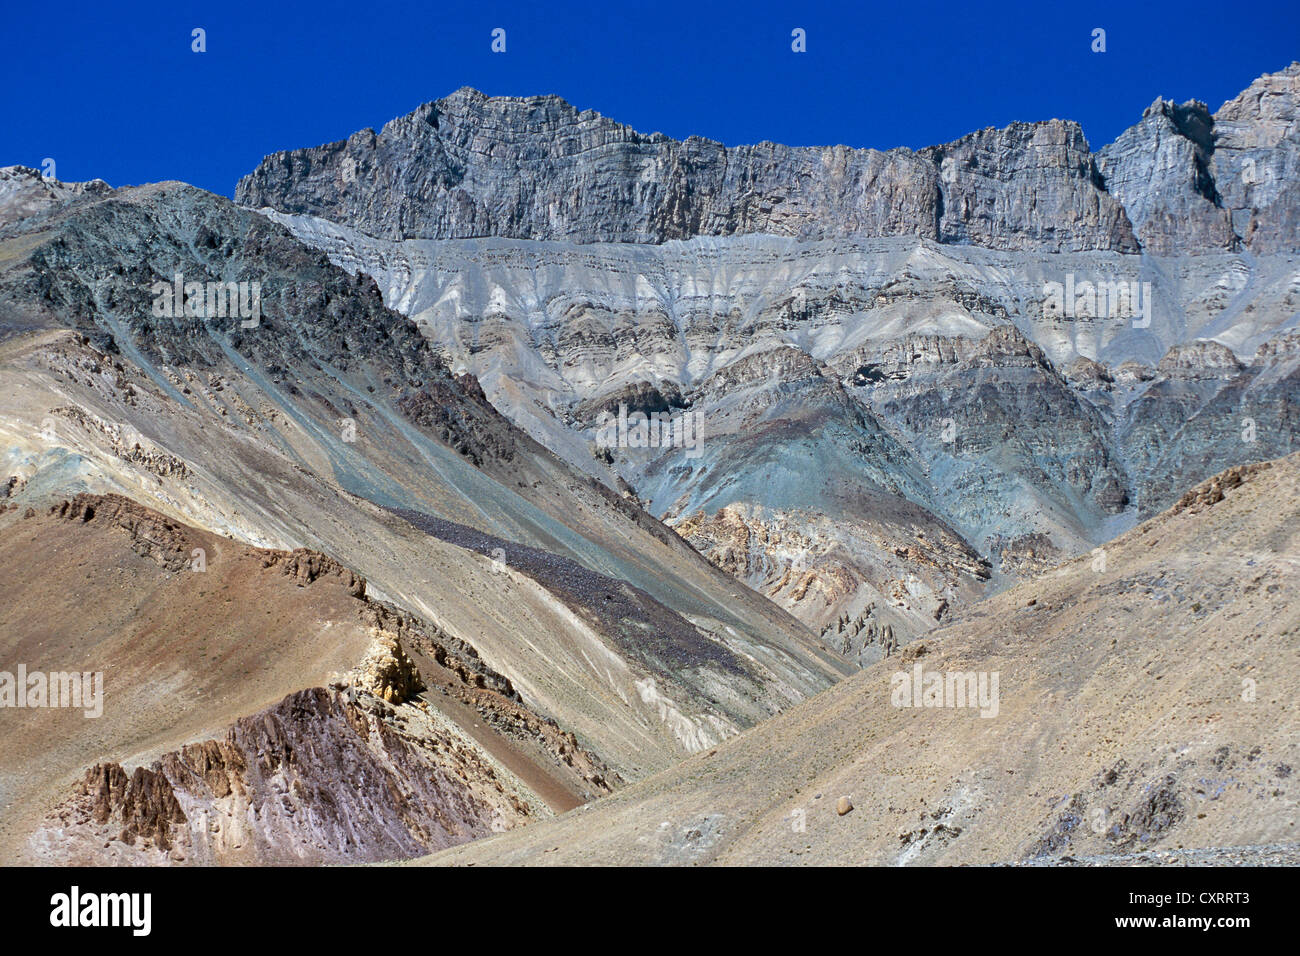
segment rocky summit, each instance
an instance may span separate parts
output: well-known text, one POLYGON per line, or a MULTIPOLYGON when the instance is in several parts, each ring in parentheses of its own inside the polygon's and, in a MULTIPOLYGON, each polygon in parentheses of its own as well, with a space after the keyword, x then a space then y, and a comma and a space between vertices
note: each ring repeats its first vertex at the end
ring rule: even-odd
POLYGON ((8 585, 0 616, 0 857, 45 865, 442 864, 1028 864, 1286 860, 1296 856, 1295 574, 1300 425, 1300 62, 1260 78, 1220 108, 1161 96, 1113 142, 1094 150, 1073 120, 1017 122, 918 150, 724 144, 644 133, 554 96, 491 97, 467 88, 342 141, 270 154, 225 198, 185 184, 63 183, 24 166, 0 168, 0 566, 8 585))

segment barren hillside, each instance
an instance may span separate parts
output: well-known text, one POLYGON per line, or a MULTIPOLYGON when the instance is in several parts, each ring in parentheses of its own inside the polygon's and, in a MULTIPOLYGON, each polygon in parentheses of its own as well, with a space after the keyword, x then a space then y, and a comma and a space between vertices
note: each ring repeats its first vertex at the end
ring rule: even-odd
POLYGON ((1085 556, 967 610, 951 625, 750 732, 602 801, 549 822, 431 857, 430 863, 629 864, 952 864, 1296 842, 1300 803, 1293 772, 1300 763, 1300 716, 1294 696, 1300 657, 1300 541, 1300 457, 1292 456, 1261 467, 1232 469, 1189 492, 1176 506, 1120 537, 1095 556, 1085 556), (979 707, 893 707, 894 673, 970 672, 999 678, 996 714, 984 717, 979 707))

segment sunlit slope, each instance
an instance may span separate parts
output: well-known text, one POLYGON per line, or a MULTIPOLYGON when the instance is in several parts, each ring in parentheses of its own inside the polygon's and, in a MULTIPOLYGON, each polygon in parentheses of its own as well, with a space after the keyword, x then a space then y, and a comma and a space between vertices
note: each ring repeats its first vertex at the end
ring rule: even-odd
POLYGON ((1300 806, 1292 772, 1300 757, 1300 717, 1294 697, 1300 654, 1300 612, 1296 598, 1300 552, 1300 460, 1293 456, 1257 469, 1234 469, 1201 485, 1175 506, 1111 543, 1102 561, 1083 557, 967 610, 952 625, 748 733, 584 810, 430 859, 436 863, 569 863, 958 864, 1053 856, 1296 842, 1300 806), (894 707, 895 673, 958 673, 999 677, 996 716, 982 717, 979 707, 894 707), (845 815, 836 812, 841 796, 854 807, 845 815))

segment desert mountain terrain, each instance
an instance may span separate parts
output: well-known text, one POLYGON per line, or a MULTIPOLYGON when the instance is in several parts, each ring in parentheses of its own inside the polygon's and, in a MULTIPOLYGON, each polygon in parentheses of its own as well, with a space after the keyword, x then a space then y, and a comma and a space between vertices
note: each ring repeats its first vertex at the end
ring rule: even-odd
MULTIPOLYGON (((2 535, 15 535, 13 565, 31 558, 26 521, 82 494, 120 497, 148 513, 250 548, 315 552, 371 583, 368 594, 473 655, 511 687, 532 722, 550 721, 572 737, 567 748, 595 753, 607 782, 633 779, 674 762, 829 686, 853 668, 785 613, 715 568, 640 508, 562 462, 494 411, 472 378, 449 373, 409 320, 383 307, 371 279, 347 275, 273 222, 183 183, 114 190, 47 189, 32 170, 10 174, 26 184, 25 215, 0 228, 0 378, 4 379, 2 535), (177 275, 207 284, 257 275, 262 302, 254 320, 232 315, 202 319, 157 307, 158 285, 177 275)), ((270 654, 244 672, 213 674, 212 703, 146 754, 149 760, 226 731, 227 725, 325 681, 324 667, 299 667, 293 680, 270 654)), ((23 601, 12 605, 5 657, 28 651, 27 668, 68 671, 64 657, 86 658, 91 645, 101 648, 106 672, 136 627, 123 606, 95 644, 70 616, 60 626, 61 643, 43 643, 36 613, 62 575, 33 576, 23 601)), ((51 809, 52 793, 5 778, 10 820, 51 809)), ((329 656, 330 671, 356 666, 367 646, 354 641, 329 656)), ((137 567, 126 575, 139 598, 157 585, 155 571, 137 567)), ((201 653, 204 633, 199 627, 175 638, 181 656, 201 653)), ((192 597, 174 613, 201 622, 217 611, 192 597)), ((206 574, 220 576, 214 563, 238 552, 228 543, 208 551, 206 574)), ((95 759, 79 745, 72 750, 88 764, 137 751, 106 747, 95 759)), ((447 831, 469 839, 484 822, 472 814, 447 831)), ((406 856, 439 837, 423 823, 429 839, 401 844, 406 856)), ((258 860, 296 852, 288 845, 255 851, 258 860)))
POLYGON ((1299 805, 1293 772, 1300 755, 1300 720, 1293 694, 1300 657, 1297 599, 1300 521, 1300 455, 1263 465, 1234 468, 1189 491, 1176 505, 1106 545, 1104 564, 1082 557, 958 614, 951 623, 774 719, 611 797, 538 825, 444 852, 425 861, 440 864, 954 864, 1122 855, 1154 850, 1295 843, 1299 805), (997 706, 898 706, 896 675, 997 674, 997 706))
POLYGON ((271 154, 225 198, 185 184, 62 183, 23 166, 0 168, 0 560, 9 584, 0 611, 0 859, 47 864, 603 863, 930 864, 1207 859, 1271 862, 1295 856, 1297 500, 1300 434, 1300 62, 1257 80, 1221 108, 1160 98, 1113 143, 1094 149, 1071 120, 1014 123, 920 150, 725 145, 642 133, 556 97, 490 97, 468 88, 337 143, 271 154), (47 706, 75 675, 91 675, 78 706, 47 706))

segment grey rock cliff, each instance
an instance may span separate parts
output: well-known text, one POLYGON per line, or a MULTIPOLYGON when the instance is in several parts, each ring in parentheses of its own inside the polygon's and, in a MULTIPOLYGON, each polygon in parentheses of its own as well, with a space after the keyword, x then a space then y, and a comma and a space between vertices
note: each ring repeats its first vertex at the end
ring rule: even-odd
POLYGON ((1144 247, 1156 255, 1171 255, 1180 251, 1233 250, 1238 244, 1229 213, 1221 205, 1211 170, 1214 119, 1204 104, 1193 100, 1180 105, 1159 98, 1144 112, 1142 120, 1099 153, 1098 163, 1109 190, 1122 201, 1144 247))
POLYGON ((1014 123, 1004 129, 987 128, 944 146, 929 147, 921 152, 939 167, 942 193, 939 241, 970 244, 996 249, 1037 249, 1045 251, 1081 251, 1091 249, 1134 251, 1138 248, 1128 217, 1116 199, 1104 191, 1098 169, 1078 123, 1052 120, 1038 123, 1014 123))
POLYGON ((915 235, 946 242, 968 242, 999 249, 1134 250, 1137 244, 1122 208, 1104 189, 1079 125, 1056 120, 980 131, 949 145, 923 151, 784 146, 768 142, 731 148, 696 136, 680 142, 659 134, 645 135, 591 111, 579 111, 558 97, 503 98, 464 89, 388 123, 379 134, 369 129, 334 144, 273 154, 238 184, 236 200, 245 205, 320 216, 387 239, 499 237, 597 242, 655 243, 696 236, 760 233, 805 237, 915 235))
POLYGON ((1300 248, 1300 104, 1300 60, 1279 72, 1261 76, 1236 98, 1222 106, 1215 116, 1216 141, 1212 170, 1225 207, 1231 210, 1235 230, 1254 253, 1293 251, 1300 248))
POLYGON ((1203 102, 1191 101, 1177 105, 1160 97, 1144 112, 1143 119, 1098 153, 1098 163, 1107 189, 1122 201, 1145 249, 1156 255, 1230 251, 1242 243, 1255 254, 1294 251, 1300 247, 1300 124, 1296 121, 1300 96, 1300 61, 1279 72, 1262 76, 1212 116, 1203 102))

